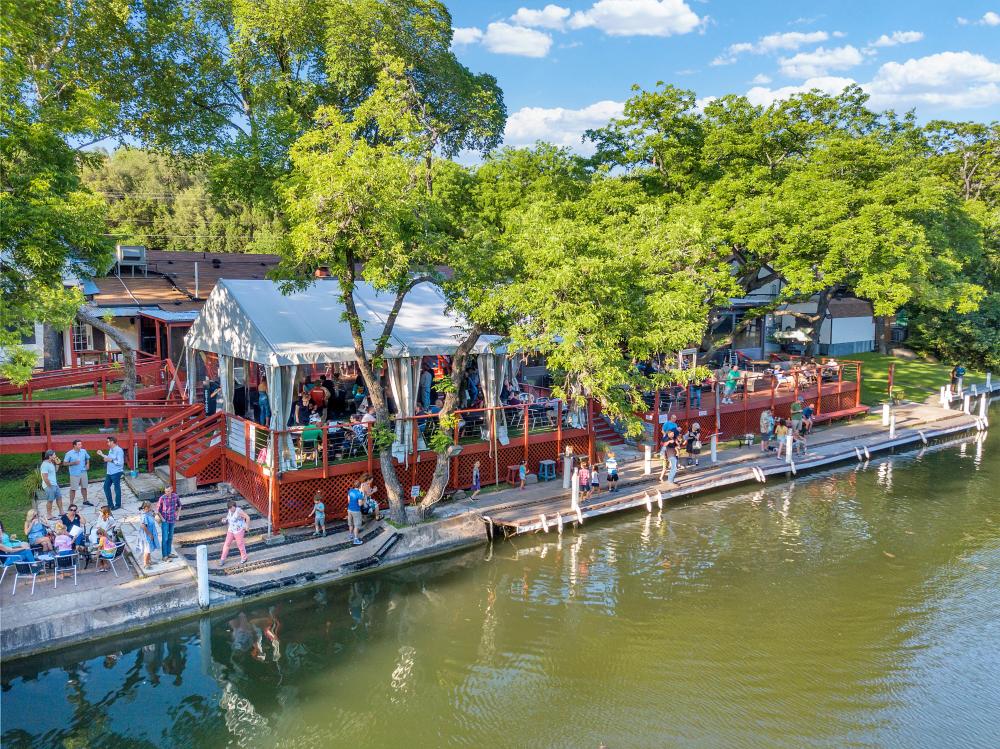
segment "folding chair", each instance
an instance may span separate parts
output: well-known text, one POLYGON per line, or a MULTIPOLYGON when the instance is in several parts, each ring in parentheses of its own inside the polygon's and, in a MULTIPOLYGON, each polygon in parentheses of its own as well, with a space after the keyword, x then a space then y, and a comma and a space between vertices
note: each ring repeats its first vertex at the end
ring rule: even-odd
POLYGON ((107 560, 108 561, 116 577, 119 577, 115 564, 115 560, 121 560, 125 565, 126 569, 132 570, 125 555, 126 547, 126 541, 119 541, 115 546, 114 556, 107 560))
POLYGON ((0 554, 0 563, 3 567, 2 572, 0 572, 0 585, 2 585, 2 581, 6 574, 8 567, 14 565, 7 565, 6 563, 8 559, 15 558, 13 559, 20 558, 16 555, 0 554))
POLYGON ((16 589, 18 581, 21 576, 30 576, 32 580, 31 594, 33 595, 36 579, 39 574, 43 574, 45 570, 45 562, 42 560, 37 560, 33 562, 19 561, 15 563, 15 577, 12 591, 12 595, 16 594, 16 589))
POLYGON ((54 560, 55 565, 53 570, 54 584, 54 588, 57 588, 57 583, 60 573, 67 573, 72 570, 74 581, 74 585, 77 585, 77 575, 79 554, 75 551, 69 554, 55 555, 54 560))

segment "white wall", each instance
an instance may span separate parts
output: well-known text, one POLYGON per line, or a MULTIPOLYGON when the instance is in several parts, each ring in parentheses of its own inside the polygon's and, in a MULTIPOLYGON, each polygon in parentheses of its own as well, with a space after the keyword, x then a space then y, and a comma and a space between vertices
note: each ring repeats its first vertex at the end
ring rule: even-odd
MULTIPOLYGON (((40 323, 36 322, 34 325, 34 342, 21 344, 24 349, 35 353, 36 360, 35 367, 42 367, 44 362, 44 326, 40 323)), ((6 361, 6 354, 3 348, 0 348, 0 361, 6 361)))
POLYGON ((875 341, 875 324, 872 316, 864 316, 862 317, 832 318, 825 319, 822 324, 820 334, 820 344, 835 344, 863 341, 875 341))

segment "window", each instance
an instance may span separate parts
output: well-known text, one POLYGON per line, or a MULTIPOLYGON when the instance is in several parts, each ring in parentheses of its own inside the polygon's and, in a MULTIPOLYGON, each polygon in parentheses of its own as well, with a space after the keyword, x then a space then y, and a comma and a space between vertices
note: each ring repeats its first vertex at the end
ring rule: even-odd
POLYGON ((82 323, 74 323, 73 328, 73 351, 84 351, 93 349, 92 331, 89 325, 82 323))

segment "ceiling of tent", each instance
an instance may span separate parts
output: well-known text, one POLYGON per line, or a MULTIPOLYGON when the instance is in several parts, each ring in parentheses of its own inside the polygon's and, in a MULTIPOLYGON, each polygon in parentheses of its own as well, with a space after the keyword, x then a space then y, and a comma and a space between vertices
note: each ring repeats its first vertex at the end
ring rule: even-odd
MULTIPOLYGON (((354 345, 339 297, 339 283, 334 279, 318 279, 306 290, 282 294, 278 283, 264 280, 219 280, 185 338, 189 348, 273 366, 335 362, 355 360, 354 345)), ((389 357, 443 355, 452 354, 464 336, 464 330, 457 315, 447 312, 444 297, 433 284, 424 283, 416 286, 407 294, 396 321, 385 355, 389 357)), ((367 350, 371 350, 393 305, 395 295, 376 291, 367 284, 357 283, 354 296, 359 314, 365 324, 364 338, 367 350)), ((474 351, 492 351, 498 338, 482 335, 474 351)))

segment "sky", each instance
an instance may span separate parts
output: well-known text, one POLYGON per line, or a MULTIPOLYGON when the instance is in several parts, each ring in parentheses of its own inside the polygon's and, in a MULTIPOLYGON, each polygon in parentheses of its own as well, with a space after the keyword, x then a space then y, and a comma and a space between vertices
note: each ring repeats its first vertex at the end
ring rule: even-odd
POLYGON ((660 80, 695 91, 700 101, 735 92, 762 104, 814 87, 835 94, 851 83, 859 83, 871 96, 871 107, 915 112, 918 120, 944 119, 990 121, 1000 119, 1000 0, 950 2, 946 0, 842 0, 822 2, 757 0, 564 0, 554 3, 508 2, 504 0, 451 0, 448 4, 455 26, 453 47, 460 60, 473 71, 493 73, 503 89, 508 110, 505 144, 529 145, 541 139, 587 153, 580 134, 619 115, 633 83, 649 90, 660 80))

